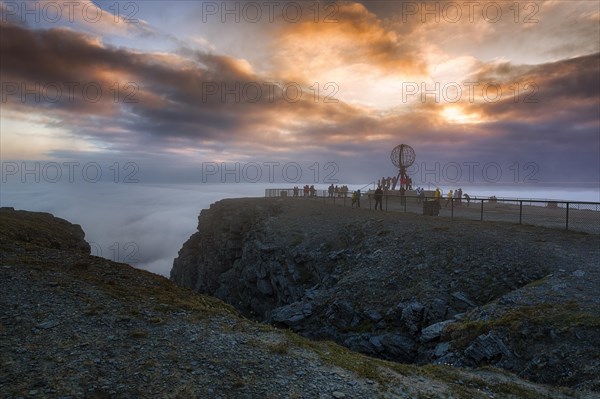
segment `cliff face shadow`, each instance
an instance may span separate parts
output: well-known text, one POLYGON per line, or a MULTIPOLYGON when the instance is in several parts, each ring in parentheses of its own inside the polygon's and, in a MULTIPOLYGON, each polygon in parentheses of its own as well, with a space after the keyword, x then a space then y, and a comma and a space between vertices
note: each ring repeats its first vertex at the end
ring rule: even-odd
POLYGON ((433 363, 472 367, 486 365, 500 367, 536 381, 579 387, 598 387, 597 369, 582 366, 593 363, 600 351, 591 342, 600 339, 598 332, 600 305, 593 288, 599 281, 595 264, 600 257, 595 236, 501 223, 485 223, 426 218, 418 215, 381 213, 330 206, 304 199, 238 199, 220 201, 201 213, 197 232, 184 245, 174 263, 170 278, 178 283, 217 297, 231 304, 248 317, 288 328, 312 339, 331 339, 361 353, 404 363, 433 363))

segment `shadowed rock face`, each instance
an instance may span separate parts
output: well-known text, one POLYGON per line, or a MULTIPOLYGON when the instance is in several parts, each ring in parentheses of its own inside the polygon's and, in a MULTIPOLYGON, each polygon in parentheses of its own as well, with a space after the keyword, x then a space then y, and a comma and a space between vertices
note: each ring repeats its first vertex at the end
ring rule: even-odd
MULTIPOLYGON (((305 340, 290 332, 279 330, 239 317, 233 308, 217 299, 198 294, 178 286, 163 277, 91 255, 79 227, 48 214, 13 210, 4 207, 0 212, 0 358, 4 367, 0 367, 0 397, 146 398, 170 396, 179 397, 266 398, 280 396, 283 391, 291 397, 316 398, 330 397, 358 399, 420 397, 471 399, 481 397, 481 386, 491 396, 500 398, 567 399, 594 397, 594 393, 560 389, 527 382, 511 374, 490 370, 472 370, 443 366, 420 367, 386 362, 346 350, 331 342, 305 340)), ((396 349, 400 354, 411 350, 412 342, 389 332, 369 341, 374 347, 396 349)), ((485 339, 473 354, 494 355, 485 339)), ((311 313, 311 303, 306 303, 306 312, 311 313)), ((376 313, 370 313, 374 319, 382 318, 376 313)))
POLYGON ((353 350, 400 362, 443 363, 468 366, 493 365, 519 373, 534 380, 573 386, 598 387, 598 348, 591 343, 600 340, 598 332, 599 302, 594 292, 599 280, 594 265, 599 260, 598 237, 501 223, 455 222, 444 219, 342 208, 302 199, 236 199, 220 201, 200 213, 198 230, 182 247, 171 271, 171 279, 182 285, 213 295, 233 305, 245 315, 291 329, 310 338, 335 340, 353 350), (578 357, 564 357, 563 352, 578 357), (547 305, 553 312, 543 311, 547 305))

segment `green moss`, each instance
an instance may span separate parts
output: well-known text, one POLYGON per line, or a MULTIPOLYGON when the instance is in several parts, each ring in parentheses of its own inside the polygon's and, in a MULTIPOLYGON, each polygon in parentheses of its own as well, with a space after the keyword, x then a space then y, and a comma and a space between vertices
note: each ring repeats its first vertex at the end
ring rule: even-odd
POLYGON ((576 302, 568 302, 560 304, 542 304, 531 306, 525 306, 509 310, 500 317, 489 321, 469 320, 449 325, 446 331, 454 341, 455 345, 459 348, 463 348, 479 335, 485 334, 494 329, 507 329, 513 332, 521 331, 525 326, 543 327, 551 326, 558 332, 568 331, 576 327, 585 327, 596 328, 600 327, 600 309, 582 309, 576 302))
POLYGON ((535 399, 548 398, 548 396, 524 387, 515 383, 501 383, 495 386, 495 391, 503 394, 503 396, 513 397, 521 399, 535 399))
MULTIPOLYGON (((448 386, 449 391, 452 397, 464 399, 478 399, 482 397, 480 392, 492 392, 499 397, 506 399, 546 399, 550 398, 546 394, 539 391, 533 386, 530 387, 516 382, 504 382, 465 373, 463 370, 454 368, 449 366, 435 365, 426 365, 418 368, 418 372, 435 380, 445 382, 448 386)), ((516 376, 504 370, 500 370, 489 367, 479 369, 488 373, 492 373, 505 376, 511 379, 516 379, 516 376)))
POLYGON ((73 269, 78 278, 100 289, 119 300, 128 302, 135 306, 142 304, 163 304, 162 310, 185 310, 195 312, 197 317, 201 317, 221 314, 238 315, 234 308, 218 299, 199 294, 189 289, 181 287, 166 278, 141 270, 135 269, 128 265, 102 260, 90 263, 86 268, 77 267, 73 269), (135 280, 135 289, 131 289, 131 282, 135 280))
POLYGON ((287 343, 283 342, 278 342, 280 343, 276 343, 267 345, 267 349, 274 353, 281 354, 287 354, 289 349, 287 343))
POLYGON ((374 380, 385 386, 387 382, 380 370, 380 366, 389 366, 393 364, 377 359, 370 358, 364 355, 357 353, 330 341, 311 341, 288 330, 285 333, 288 340, 296 346, 307 349, 316 353, 322 361, 328 364, 340 367, 353 372, 362 377, 374 380))
POLYGON ((419 368, 422 373, 433 378, 438 379, 445 382, 452 383, 456 382, 461 380, 462 376, 459 371, 455 368, 449 366, 437 365, 424 365, 419 368))

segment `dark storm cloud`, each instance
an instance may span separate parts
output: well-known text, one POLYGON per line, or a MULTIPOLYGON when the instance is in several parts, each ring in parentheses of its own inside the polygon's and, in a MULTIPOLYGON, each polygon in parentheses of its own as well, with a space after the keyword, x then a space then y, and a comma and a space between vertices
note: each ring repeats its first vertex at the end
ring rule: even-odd
POLYGON ((518 99, 510 97, 497 102, 479 104, 469 108, 483 112, 487 117, 499 120, 491 126, 496 133, 489 139, 503 145, 514 145, 517 149, 524 148, 528 151, 572 151, 579 147, 578 156, 588 160, 592 168, 598 161, 600 110, 600 73, 599 54, 585 56, 536 66, 513 66, 506 64, 483 72, 478 76, 481 81, 496 80, 508 94, 510 86, 523 88, 525 84, 534 84, 530 88, 522 92, 518 99))
POLYGON ((517 162, 521 164, 534 161, 540 168, 539 179, 547 182, 572 180, 594 182, 600 178, 600 77, 599 53, 585 56, 533 66, 504 64, 483 67, 476 76, 465 79, 483 84, 487 82, 497 82, 505 95, 497 101, 478 101, 471 104, 465 99, 457 104, 465 114, 476 113, 480 116, 480 123, 468 124, 445 123, 440 109, 454 104, 419 104, 410 116, 386 118, 378 124, 381 131, 398 132, 397 136, 421 149, 421 154, 440 161, 475 162, 517 162), (521 88, 519 99, 513 96, 515 86, 521 88), (526 91, 524 84, 534 84, 526 91))
POLYGON ((540 87, 540 94, 536 97, 546 101, 562 98, 597 98, 600 85, 600 53, 599 53, 537 65, 514 65, 510 63, 504 63, 496 65, 483 65, 479 72, 474 76, 474 80, 480 82, 498 82, 505 85, 521 82, 531 82, 540 87))
POLYGON ((532 82, 539 88, 535 96, 537 102, 527 103, 508 97, 496 102, 458 103, 467 113, 476 112, 482 116, 482 124, 451 124, 443 118, 443 104, 417 104, 410 108, 384 113, 342 102, 326 103, 307 92, 297 101, 285 101, 281 85, 264 86, 271 79, 256 74, 247 62, 227 56, 204 53, 181 46, 176 54, 146 53, 105 45, 93 37, 66 29, 34 30, 3 22, 0 38, 2 83, 13 82, 32 84, 36 82, 100 82, 106 93, 98 102, 85 101, 77 91, 75 102, 64 98, 54 103, 35 102, 30 95, 23 102, 18 95, 9 96, 3 107, 23 113, 34 112, 51 116, 55 125, 63 127, 73 135, 100 140, 107 148, 152 153, 189 148, 241 154, 254 159, 271 160, 273 152, 283 159, 353 159, 377 159, 387 166, 387 151, 400 142, 410 143, 420 150, 420 155, 448 159, 536 159, 553 163, 565 149, 578 155, 578 161, 587 165, 585 172, 592 179, 598 174, 598 54, 534 66, 505 64, 483 65, 473 79, 483 82, 497 81, 508 93, 510 84, 532 82), (263 95, 255 101, 235 101, 235 95, 207 95, 207 85, 218 90, 256 84, 263 89, 263 95), (135 102, 125 102, 127 90, 121 90, 117 102, 113 97, 112 84, 136 83, 135 102))
MULTIPOLYGON (((230 57, 208 54, 183 48, 175 55, 144 53, 104 45, 90 36, 65 29, 33 30, 10 24, 2 24, 1 47, 3 58, 1 68, 3 85, 24 83, 30 89, 36 84, 75 82, 82 86, 97 83, 103 88, 103 95, 98 102, 88 101, 79 90, 75 90, 73 99, 64 95, 57 102, 43 102, 33 96, 7 95, 8 105, 25 111, 28 106, 40 111, 47 109, 55 117, 92 135, 107 139, 106 127, 113 126, 118 130, 126 130, 130 135, 129 139, 160 140, 166 137, 228 141, 239 139, 255 140, 260 129, 273 127, 276 131, 287 118, 293 118, 292 114, 306 114, 310 120, 319 109, 319 102, 306 95, 296 101, 289 101, 284 95, 280 82, 271 83, 269 79, 254 75, 245 63, 230 57), (92 116, 86 120, 72 119, 74 111, 92 116), (117 102, 114 97, 114 83, 121 85, 117 102), (135 90, 124 85, 130 82, 135 85, 135 90), (98 127, 98 119, 103 121, 98 127)), ((331 115, 338 120, 351 115, 352 110, 343 103, 324 108, 335 109, 331 115)), ((288 95, 293 99, 298 85, 291 81, 288 95)))

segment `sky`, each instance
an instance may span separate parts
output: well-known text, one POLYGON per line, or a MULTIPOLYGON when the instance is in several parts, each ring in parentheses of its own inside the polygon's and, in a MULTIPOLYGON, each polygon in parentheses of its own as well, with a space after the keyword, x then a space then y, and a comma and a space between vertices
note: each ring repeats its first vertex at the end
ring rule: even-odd
POLYGON ((135 163, 144 182, 198 182, 210 180, 296 179, 322 183, 331 172, 341 182, 361 183, 397 173, 389 158, 390 150, 401 143, 413 146, 417 156, 412 173, 423 180, 472 180, 484 182, 596 184, 600 176, 600 65, 600 4, 596 1, 548 1, 525 2, 375 1, 351 2, 115 1, 2 1, 1 50, 1 154, 3 162, 28 161, 3 166, 3 177, 19 176, 36 162, 58 162, 64 175, 69 171, 62 162, 99 163, 107 176, 110 165, 135 163))
POLYGON ((102 237, 105 254, 116 229, 121 247, 130 242, 142 243, 152 270, 165 270, 164 262, 194 229, 199 209, 222 196, 256 195, 253 183, 272 183, 288 187, 295 185, 367 184, 398 172, 390 160, 390 151, 399 144, 410 144, 417 156, 409 171, 416 185, 428 187, 498 187, 531 199, 543 187, 555 187, 557 194, 544 190, 544 197, 564 197, 572 190, 587 189, 586 200, 600 200, 600 3, 596 1, 340 1, 0 1, 0 6, 0 155, 2 162, 2 205, 53 212, 78 222, 94 237, 102 237), (151 254, 158 243, 145 237, 151 224, 179 226, 166 254, 151 254), (193 187, 168 190, 168 184, 193 187), (223 183, 239 183, 239 187, 219 187, 223 183))

